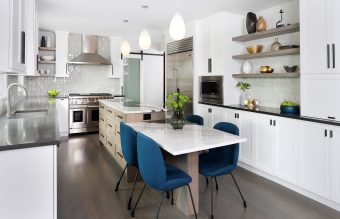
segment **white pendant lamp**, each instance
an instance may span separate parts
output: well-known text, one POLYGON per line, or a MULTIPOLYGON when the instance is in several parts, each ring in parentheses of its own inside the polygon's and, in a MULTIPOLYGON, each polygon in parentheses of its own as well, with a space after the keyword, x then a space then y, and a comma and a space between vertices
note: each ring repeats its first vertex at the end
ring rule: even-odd
POLYGON ((125 56, 129 55, 131 51, 131 47, 127 39, 124 39, 122 42, 121 47, 120 47, 122 55, 125 56))
POLYGON ((170 23, 169 31, 170 37, 174 40, 180 40, 184 38, 186 30, 185 24, 183 18, 179 12, 176 12, 173 17, 170 23))
POLYGON ((150 48, 151 46, 151 38, 149 32, 148 33, 147 29, 143 29, 139 37, 139 45, 142 50, 145 50, 150 48))

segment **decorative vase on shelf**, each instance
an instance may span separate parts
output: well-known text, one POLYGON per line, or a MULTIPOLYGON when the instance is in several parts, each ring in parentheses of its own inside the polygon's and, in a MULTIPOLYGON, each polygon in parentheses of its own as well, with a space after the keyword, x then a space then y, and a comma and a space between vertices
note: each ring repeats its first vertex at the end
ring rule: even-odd
POLYGON ((260 16, 258 20, 257 19, 256 28, 257 32, 261 32, 266 30, 267 26, 265 19, 264 20, 263 16, 260 16))
POLYGON ((245 61, 242 66, 242 72, 246 74, 247 74, 251 73, 251 69, 252 69, 251 65, 249 61, 245 61))
POLYGON ((256 27, 257 17, 255 13, 251 12, 250 11, 247 15, 246 20, 246 26, 248 34, 255 33, 256 31, 256 27))
POLYGON ((275 38, 275 42, 271 45, 271 51, 276 51, 280 50, 281 44, 278 40, 278 38, 275 38))
POLYGON ((183 129, 184 126, 186 121, 184 118, 183 111, 174 111, 174 113, 172 117, 173 118, 170 118, 169 122, 173 129, 183 129))

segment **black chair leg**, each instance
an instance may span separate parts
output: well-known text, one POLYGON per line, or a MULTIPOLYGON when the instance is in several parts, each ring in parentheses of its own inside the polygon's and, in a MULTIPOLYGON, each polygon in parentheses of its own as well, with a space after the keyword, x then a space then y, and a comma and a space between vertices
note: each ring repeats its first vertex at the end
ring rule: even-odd
POLYGON ((209 180, 207 176, 205 177, 206 179, 206 184, 208 185, 209 184, 209 180))
POLYGON ((116 185, 115 191, 118 191, 119 186, 124 174, 125 170, 126 170, 128 165, 126 165, 118 181, 116 185))
POLYGON ((137 206, 141 198, 141 196, 142 196, 144 191, 146 187, 146 185, 145 183, 140 194, 137 200, 133 209, 134 210, 132 210, 130 215, 132 216, 130 217, 134 217, 134 214, 137 206))
POLYGON ((211 197, 211 217, 209 218, 214 219, 213 210, 213 181, 212 183, 213 177, 211 177, 210 187, 211 197))
POLYGON ((194 212, 195 216, 196 219, 197 219, 197 214, 194 202, 192 195, 191 189, 189 184, 187 184, 189 191, 191 199, 194 212))
POLYGON ((170 192, 168 190, 166 193, 166 198, 169 199, 170 199, 170 192))
POLYGON ((162 192, 161 195, 159 205, 157 212, 156 219, 158 219, 159 215, 162 202, 164 194, 165 193, 167 192, 162 192))
POLYGON ((244 208, 247 208, 247 204, 245 200, 239 187, 232 173, 231 174, 231 175, 236 186, 241 197, 243 201, 244 208))
POLYGON ((218 190, 219 189, 217 181, 217 177, 213 177, 215 178, 216 190, 218 190))
POLYGON ((173 197, 174 190, 171 190, 171 205, 174 205, 174 195, 173 197))
POLYGON ((135 176, 135 178, 133 188, 129 199, 127 209, 130 210, 131 210, 131 206, 133 195, 135 189, 136 183, 138 179, 139 174, 139 170, 138 168, 135 176))

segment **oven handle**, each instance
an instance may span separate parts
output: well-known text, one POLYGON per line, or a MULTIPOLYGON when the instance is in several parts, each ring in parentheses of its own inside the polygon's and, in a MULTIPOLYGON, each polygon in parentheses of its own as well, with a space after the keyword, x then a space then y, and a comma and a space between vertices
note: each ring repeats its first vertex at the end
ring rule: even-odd
POLYGON ((98 108, 99 111, 99 106, 98 105, 96 106, 88 106, 85 108, 98 108))

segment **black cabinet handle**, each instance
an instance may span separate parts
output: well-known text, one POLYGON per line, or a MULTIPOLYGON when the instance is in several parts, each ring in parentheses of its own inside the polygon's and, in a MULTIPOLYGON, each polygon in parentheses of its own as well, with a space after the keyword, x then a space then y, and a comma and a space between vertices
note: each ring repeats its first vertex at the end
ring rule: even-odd
POLYGON ((21 41, 20 56, 20 62, 21 64, 25 64, 26 62, 26 56, 25 58, 26 54, 26 35, 25 31, 21 31, 21 41))
POLYGON ((328 132, 326 128, 325 130, 325 137, 327 137, 328 136, 328 132))
POLYGON ((335 68, 336 64, 335 63, 336 59, 335 61, 335 45, 333 42, 332 46, 333 58, 333 68, 335 68))
POLYGON ((211 73, 212 71, 212 60, 210 57, 208 60, 208 73, 211 73))
POLYGON ((327 44, 327 67, 329 70, 330 66, 330 46, 331 45, 327 44))
POLYGON ((330 138, 333 138, 333 132, 334 131, 330 130, 330 138))
POLYGON ((337 118, 335 117, 328 116, 328 120, 329 119, 335 120, 337 118))
POLYGON ((276 126, 276 120, 273 120, 273 126, 276 126))
POLYGON ((238 112, 237 114, 237 118, 240 118, 238 112))
POLYGON ((271 127, 272 126, 273 122, 271 118, 270 123, 271 127))

